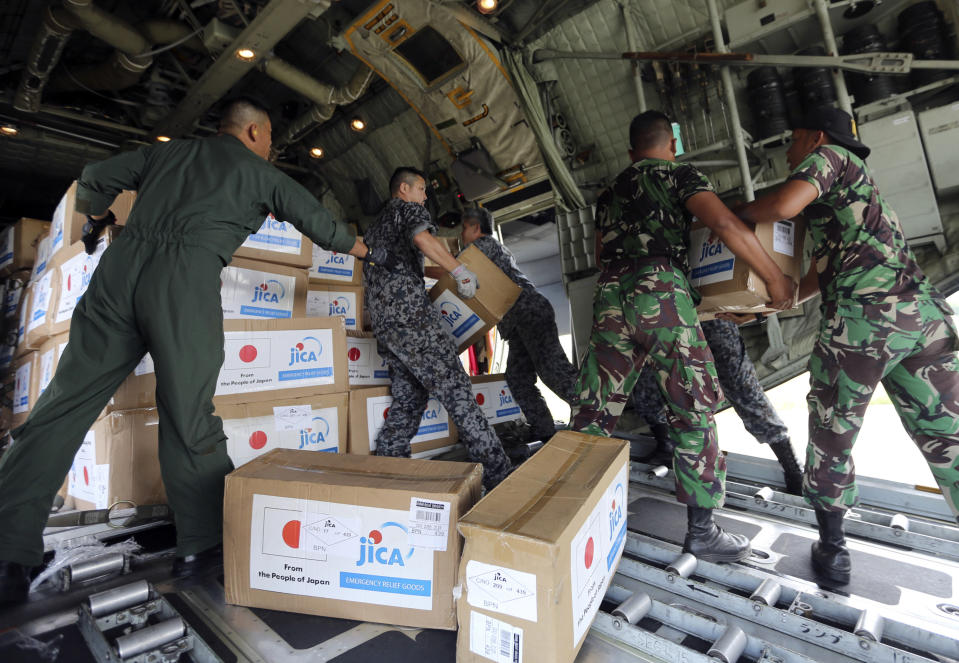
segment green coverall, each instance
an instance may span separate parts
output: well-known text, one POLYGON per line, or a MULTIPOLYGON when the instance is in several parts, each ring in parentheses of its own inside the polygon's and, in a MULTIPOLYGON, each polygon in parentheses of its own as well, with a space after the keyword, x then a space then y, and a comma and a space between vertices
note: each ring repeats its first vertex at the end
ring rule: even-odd
POLYGON ((122 189, 137 190, 137 198, 124 231, 106 251, 72 317, 69 341, 53 379, 24 424, 12 432, 14 443, 0 461, 0 559, 34 566, 43 562, 42 532, 53 500, 86 433, 119 386, 148 351, 154 359, 159 426, 159 460, 169 503, 175 515, 178 556, 191 555, 221 542, 224 475, 232 470, 220 418, 213 415, 212 396, 224 356, 223 316, 220 301, 220 272, 246 237, 258 229, 268 212, 290 223, 323 248, 347 253, 354 246, 355 234, 346 224, 337 221, 300 185, 255 154, 234 137, 226 134, 198 140, 180 140, 146 147, 85 167, 78 185, 77 209, 90 214, 103 214, 122 189))

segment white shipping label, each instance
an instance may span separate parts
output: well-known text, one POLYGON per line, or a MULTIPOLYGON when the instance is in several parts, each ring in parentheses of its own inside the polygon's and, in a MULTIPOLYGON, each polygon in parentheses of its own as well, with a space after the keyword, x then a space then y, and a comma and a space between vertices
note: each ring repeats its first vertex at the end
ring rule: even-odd
POLYGON ((501 613, 520 618, 533 622, 537 622, 536 575, 530 573, 488 564, 474 560, 469 560, 466 567, 467 599, 471 606, 501 613))
POLYGON ((215 394, 220 395, 328 385, 335 384, 334 363, 344 359, 334 357, 332 329, 310 329, 306 330, 282 330, 251 332, 225 332, 225 359, 219 375, 215 394))
POLYGON ((312 419, 312 407, 308 404, 303 405, 274 407, 275 429, 280 432, 289 431, 299 431, 310 427, 310 423, 312 419))
POLYGON ((523 632, 521 628, 501 621, 475 611, 470 611, 470 651, 498 663, 518 663, 522 662, 523 632))
POLYGON ((357 293, 348 291, 308 290, 306 304, 306 317, 330 317, 339 316, 344 318, 346 328, 352 330, 358 330, 362 323, 358 310, 357 293))
POLYGON ((278 253, 295 255, 299 254, 304 240, 302 234, 293 227, 290 223, 277 220, 271 212, 266 218, 258 231, 248 236, 241 246, 278 253))
POLYGON ((577 645, 588 630, 599 607, 606 590, 614 574, 625 544, 627 507, 626 500, 628 483, 627 464, 624 463, 583 525, 573 538, 570 545, 573 637, 573 647, 577 645))
POLYGON ((781 253, 793 257, 795 252, 795 223, 789 220, 783 220, 774 223, 773 230, 773 248, 774 252, 781 253))
POLYGON ((15 239, 14 226, 10 225, 0 235, 0 269, 13 263, 14 257, 14 241, 15 239))
POLYGON ((106 249, 106 242, 100 240, 93 255, 88 255, 84 252, 68 260, 60 266, 60 283, 58 301, 54 322, 60 323, 71 319, 76 306, 86 291, 101 257, 106 249))
MULTIPOLYGON (((450 433, 449 417, 447 412, 437 399, 430 397, 421 419, 421 425, 411 440, 411 444, 448 437, 450 433)), ((376 436, 384 424, 392 402, 392 396, 382 396, 367 398, 367 412, 368 432, 371 452, 376 450, 376 436)))
POLYGON ((27 362, 16 369, 13 403, 13 413, 18 414, 29 411, 31 407, 30 398, 30 388, 31 380, 32 362, 27 362))
POLYGON ((44 274, 48 265, 51 254, 51 247, 52 239, 48 233, 38 242, 36 252, 36 258, 31 277, 31 281, 35 281, 44 274))
POLYGON ((64 247, 64 235, 65 213, 67 202, 67 193, 62 198, 54 212, 51 224, 49 235, 51 239, 51 256, 64 247))
MULTIPOLYGON (((336 407, 311 409, 309 419, 301 422, 301 427, 294 430, 280 430, 277 426, 277 419, 275 415, 223 420, 224 433, 227 437, 227 451, 234 465, 238 467, 275 448, 307 450, 338 453, 341 425, 336 407)), ((347 426, 345 420, 341 426, 347 426)))
POLYGON ((134 375, 139 377, 147 374, 151 374, 155 372, 154 362, 150 353, 146 353, 144 356, 134 369, 134 375))
POLYGON ((690 250, 688 255, 690 271, 690 284, 695 287, 726 281, 733 279, 735 264, 735 257, 728 247, 707 227, 690 231, 690 250))
POLYGON ((419 497, 411 497, 409 515, 409 532, 411 545, 417 547, 443 551, 447 550, 451 504, 448 502, 419 497))
POLYGON ((224 319, 291 318, 294 304, 296 279, 291 276, 231 266, 226 266, 221 273, 221 299, 224 319))
POLYGON ((250 527, 250 588, 298 595, 343 600, 429 611, 433 602, 434 551, 416 548, 409 543, 407 511, 293 498, 254 494, 250 527))
POLYGON ((309 273, 310 277, 331 281, 353 282, 356 265, 356 259, 348 254, 328 251, 314 244, 312 248, 312 265, 309 273))
POLYGON ((347 336, 347 349, 349 380, 351 386, 365 386, 386 385, 390 384, 389 372, 385 361, 378 352, 375 338, 358 338, 347 336))
POLYGON ((444 290, 441 294, 433 303, 434 308, 440 313, 444 329, 451 334, 458 344, 464 342, 475 333, 481 331, 485 325, 483 319, 458 297, 449 290, 444 290))
POLYGON ((522 418, 522 411, 514 401, 511 391, 505 380, 473 384, 472 388, 475 401, 481 408, 491 424, 495 424, 522 418))
POLYGON ((51 304, 52 286, 53 272, 47 272, 35 285, 33 289, 31 308, 26 328, 28 332, 42 325, 46 320, 51 304))
POLYGON ((40 370, 38 378, 38 396, 43 393, 49 384, 53 377, 58 356, 58 352, 57 348, 53 348, 40 355, 40 370))
POLYGON ((107 508, 108 504, 109 472, 109 464, 97 464, 95 452, 95 435, 94 431, 88 431, 75 457, 68 476, 68 494, 74 497, 94 504, 97 509, 107 508))

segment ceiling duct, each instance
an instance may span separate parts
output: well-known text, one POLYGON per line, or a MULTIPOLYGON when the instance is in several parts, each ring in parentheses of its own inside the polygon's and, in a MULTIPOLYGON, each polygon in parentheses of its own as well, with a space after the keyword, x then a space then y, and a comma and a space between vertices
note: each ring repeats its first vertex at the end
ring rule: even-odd
POLYGON ((53 7, 48 7, 27 57, 24 70, 14 100, 14 107, 18 110, 29 112, 37 112, 40 107, 42 93, 50 73, 58 62, 63 49, 76 24, 72 16, 61 9, 53 7))

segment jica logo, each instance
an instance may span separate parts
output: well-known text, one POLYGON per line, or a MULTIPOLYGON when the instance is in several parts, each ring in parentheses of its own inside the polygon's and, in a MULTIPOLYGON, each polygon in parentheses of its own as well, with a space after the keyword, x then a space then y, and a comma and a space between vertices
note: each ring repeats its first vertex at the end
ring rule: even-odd
POLYGON ((610 509, 608 514, 609 522, 609 527, 610 537, 613 538, 617 535, 617 529, 623 519, 623 509, 624 489, 621 483, 617 485, 614 493, 614 497, 610 505, 610 509))
POLYGON ((299 342, 290 349, 290 359, 289 366, 306 363, 317 362, 322 353, 322 346, 319 340, 311 335, 299 342))
POLYGON ((324 265, 345 265, 347 257, 346 255, 333 252, 328 252, 324 265))
POLYGON ((277 220, 273 214, 269 214, 264 221, 261 227, 261 230, 266 230, 276 232, 287 232, 289 228, 288 224, 286 222, 277 220))
POLYGON ((458 321, 462 318, 462 314, 459 308, 455 303, 447 301, 443 301, 440 308, 442 319, 451 327, 455 327, 458 321))
POLYGON ((723 245, 721 241, 711 235, 709 239, 703 244, 700 259, 701 262, 711 257, 722 255, 723 251, 723 245))
POLYGON ((255 303, 259 302, 271 304, 278 304, 285 298, 285 289, 281 283, 274 279, 269 279, 254 288, 252 296, 252 302, 255 303))
POLYGON ((313 417, 311 428, 305 429, 301 429, 299 437, 300 442, 299 449, 303 449, 318 444, 325 444, 326 439, 329 435, 330 429, 329 424, 322 416, 313 417))
POLYGON ((436 399, 431 398, 428 402, 427 408, 424 411, 422 417, 422 422, 425 423, 432 421, 436 421, 439 419, 440 405, 436 399))
POLYGON ((505 388, 500 391, 499 398, 499 403, 500 407, 513 404, 513 399, 511 393, 505 388))
POLYGON ((406 563, 415 551, 411 546, 405 554, 399 546, 401 541, 405 544, 408 538, 408 532, 407 527, 399 523, 390 521, 382 524, 378 529, 371 530, 367 536, 360 538, 360 556, 355 566, 360 567, 365 565, 406 566, 406 563), (391 542, 397 544, 391 546, 391 542))
POLYGON ((337 297, 329 301, 329 316, 348 316, 350 311, 350 303, 348 299, 344 297, 337 297))

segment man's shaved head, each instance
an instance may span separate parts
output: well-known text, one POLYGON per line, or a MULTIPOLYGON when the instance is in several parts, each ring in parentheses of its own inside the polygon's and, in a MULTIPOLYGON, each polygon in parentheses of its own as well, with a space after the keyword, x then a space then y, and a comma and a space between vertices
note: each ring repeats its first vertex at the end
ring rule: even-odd
POLYGON ((659 147, 669 142, 673 137, 672 127, 669 118, 662 112, 651 110, 636 116, 630 124, 629 133, 630 144, 633 151, 641 152, 659 147))
POLYGON ((261 104, 253 99, 246 97, 240 97, 229 102, 225 107, 219 123, 219 131, 226 133, 234 133, 242 130, 250 124, 262 124, 270 119, 266 108, 261 104))

